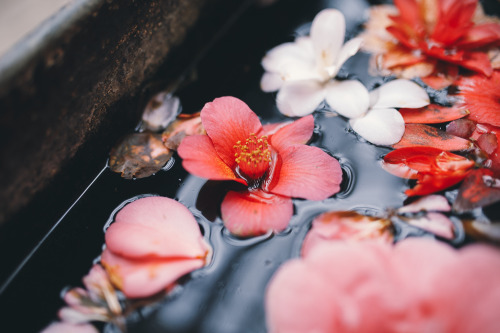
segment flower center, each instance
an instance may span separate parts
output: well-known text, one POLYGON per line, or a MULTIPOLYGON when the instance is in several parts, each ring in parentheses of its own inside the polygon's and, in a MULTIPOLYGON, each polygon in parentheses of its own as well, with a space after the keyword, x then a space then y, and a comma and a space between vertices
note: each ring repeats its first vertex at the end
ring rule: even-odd
POLYGON ((268 170, 271 159, 271 154, 266 136, 257 137, 254 133, 251 133, 244 143, 239 139, 233 147, 235 150, 235 160, 241 172, 246 176, 252 179, 257 179, 263 176, 266 171, 268 170))

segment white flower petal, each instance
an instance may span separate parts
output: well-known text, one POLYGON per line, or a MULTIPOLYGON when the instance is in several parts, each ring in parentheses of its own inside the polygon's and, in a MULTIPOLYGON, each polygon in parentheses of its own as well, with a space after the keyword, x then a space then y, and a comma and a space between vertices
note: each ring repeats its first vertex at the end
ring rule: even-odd
POLYGON ((389 82, 370 92, 370 102, 372 108, 419 108, 428 105, 430 101, 429 97, 424 89, 412 81, 404 79, 398 79, 389 82))
MULTIPOLYGON (((344 63, 345 61, 358 52, 359 48, 360 49, 363 42, 363 38, 357 37, 359 38, 354 38, 345 43, 342 47, 339 53, 335 62, 335 67, 337 68, 337 72, 341 67, 344 63)), ((336 72, 335 75, 337 74, 336 72)))
POLYGON ((362 83, 356 80, 349 80, 345 81, 332 81, 327 84, 325 96, 327 102, 333 110, 346 117, 353 118, 362 116, 363 114, 367 112, 369 105, 369 95, 368 91, 362 83))
POLYGON ((263 75, 260 82, 261 89, 265 92, 271 92, 279 90, 283 84, 283 81, 282 76, 276 73, 267 72, 263 74, 263 75))
POLYGON ((261 63, 265 70, 271 72, 280 72, 289 64, 298 64, 305 63, 311 66, 315 64, 315 57, 312 44, 312 41, 310 37, 298 37, 295 42, 292 42, 281 44, 268 51, 264 57, 261 63))
POLYGON ((277 95, 277 106, 280 112, 291 117, 303 116, 312 113, 324 99, 325 90, 322 84, 315 80, 307 80, 303 81, 285 82, 277 95))
POLYGON ((363 117, 350 119, 350 124, 354 131, 355 131, 369 142, 379 145, 390 145, 398 142, 404 134, 405 126, 403 118, 397 110, 393 109, 372 109, 363 117))
POLYGON ((316 56, 316 60, 319 67, 323 67, 325 68, 334 65, 343 43, 345 32, 345 20, 343 14, 339 11, 335 9, 324 9, 316 15, 312 23, 310 34, 313 44, 316 56))

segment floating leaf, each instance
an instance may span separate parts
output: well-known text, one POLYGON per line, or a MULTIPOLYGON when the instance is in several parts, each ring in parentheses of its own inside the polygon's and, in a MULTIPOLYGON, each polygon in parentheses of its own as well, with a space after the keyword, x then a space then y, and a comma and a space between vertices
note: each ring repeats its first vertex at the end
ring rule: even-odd
POLYGON ((176 117, 179 113, 181 109, 180 101, 178 97, 174 96, 170 93, 164 92, 160 92, 151 99, 146 106, 142 118, 144 130, 145 129, 152 131, 157 131, 166 128, 176 117))
POLYGON ((127 179, 148 177, 159 171, 172 156, 172 152, 164 146, 160 134, 146 133, 134 133, 127 136, 112 149, 110 155, 109 166, 113 172, 120 173, 122 177, 127 179))
POLYGON ((467 140, 447 133, 431 126, 420 124, 406 124, 405 129, 405 133, 400 141, 392 146, 395 149, 407 147, 428 146, 438 148, 449 151, 453 151, 466 150, 472 148, 472 143, 467 140))
POLYGON ((447 107, 434 104, 430 104, 426 106, 418 109, 401 108, 399 111, 403 117, 405 123, 412 123, 431 124, 442 123, 451 121, 459 119, 469 114, 465 109, 457 107, 447 107))
POLYGON ((187 114, 180 114, 174 122, 172 122, 162 134, 162 140, 166 146, 170 149, 176 150, 184 137, 192 135, 201 135, 206 133, 201 122, 200 114, 199 112, 191 115, 187 114))
POLYGON ((500 201, 500 180, 492 177, 493 173, 491 170, 485 169, 478 169, 472 171, 465 179, 459 190, 457 197, 453 205, 453 209, 459 212, 469 211, 475 208, 486 206, 496 202, 500 201))

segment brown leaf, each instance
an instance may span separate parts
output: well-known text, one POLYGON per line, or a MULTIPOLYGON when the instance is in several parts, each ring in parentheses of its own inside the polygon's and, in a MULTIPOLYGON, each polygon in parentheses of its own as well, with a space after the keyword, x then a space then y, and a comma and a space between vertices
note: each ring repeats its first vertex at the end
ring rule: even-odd
POLYGON ((201 122, 200 114, 199 112, 191 115, 187 114, 180 114, 174 122, 172 122, 162 134, 162 140, 168 149, 176 150, 180 144, 183 138, 190 135, 202 135, 206 133, 201 122))
POLYGON ((172 156, 172 152, 164 146, 160 134, 147 133, 134 133, 127 136, 111 150, 109 165, 113 172, 121 173, 122 177, 127 179, 148 177, 160 170, 172 156))

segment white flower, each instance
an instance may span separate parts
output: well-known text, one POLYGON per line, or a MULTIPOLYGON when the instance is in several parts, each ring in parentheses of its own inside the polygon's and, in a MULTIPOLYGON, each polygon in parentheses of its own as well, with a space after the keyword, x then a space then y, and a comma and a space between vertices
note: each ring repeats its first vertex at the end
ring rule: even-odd
POLYGON ((281 113, 293 117, 302 116, 312 113, 322 101, 326 101, 332 109, 341 115, 351 119, 350 124, 354 131, 370 142, 379 145, 390 145, 398 142, 404 134, 405 126, 402 116, 395 108, 419 108, 429 104, 429 97, 423 88, 411 81, 402 79, 392 81, 383 85, 369 93, 363 84, 356 80, 347 80, 339 81, 334 79, 344 62, 358 51, 361 45, 361 38, 355 38, 343 44, 345 32, 345 20, 343 14, 335 9, 325 9, 318 13, 313 20, 309 36, 298 37, 294 42, 282 44, 270 50, 262 60, 262 65, 266 71, 261 80, 261 89, 266 92, 279 91, 277 95, 277 106, 281 113))
POLYGON ((368 141, 374 144, 381 145, 391 145, 397 143, 403 136, 405 129, 405 125, 402 115, 394 108, 419 108, 429 104, 429 98, 424 89, 412 81, 404 79, 398 79, 389 82, 375 89, 369 93, 370 99, 370 106, 365 114, 359 117, 352 117, 349 122, 353 130, 368 141))
POLYGON ((279 90, 277 97, 277 104, 281 113, 290 116, 302 116, 312 113, 322 101, 326 100, 333 109, 342 115, 349 117, 356 117, 365 113, 369 105, 369 98, 367 90, 360 82, 355 80, 337 81, 333 79, 345 61, 360 49, 362 38, 354 38, 343 45, 345 30, 345 20, 343 14, 335 9, 325 9, 318 13, 312 23, 310 36, 298 37, 294 42, 282 44, 270 50, 262 60, 262 65, 266 71, 261 80, 261 88, 267 92, 279 90))

